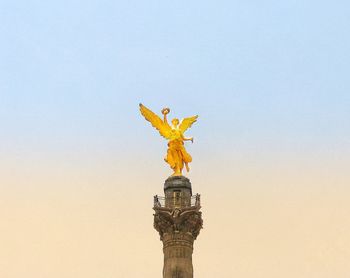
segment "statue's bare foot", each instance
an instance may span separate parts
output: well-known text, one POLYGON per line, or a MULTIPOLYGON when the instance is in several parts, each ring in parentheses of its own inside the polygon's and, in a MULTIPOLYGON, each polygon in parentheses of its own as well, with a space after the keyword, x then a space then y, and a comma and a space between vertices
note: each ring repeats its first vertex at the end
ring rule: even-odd
POLYGON ((172 175, 173 176, 181 176, 182 174, 180 169, 176 167, 174 170, 173 168, 174 172, 172 175))
POLYGON ((190 169, 187 163, 185 163, 185 166, 188 173, 190 170, 190 169))

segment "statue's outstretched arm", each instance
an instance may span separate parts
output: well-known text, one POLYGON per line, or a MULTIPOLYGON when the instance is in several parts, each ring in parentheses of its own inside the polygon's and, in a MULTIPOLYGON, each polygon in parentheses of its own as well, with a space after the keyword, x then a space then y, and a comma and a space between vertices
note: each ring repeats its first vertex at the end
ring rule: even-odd
POLYGON ((186 137, 182 136, 182 139, 185 141, 191 141, 193 144, 193 139, 195 138, 191 137, 186 137))

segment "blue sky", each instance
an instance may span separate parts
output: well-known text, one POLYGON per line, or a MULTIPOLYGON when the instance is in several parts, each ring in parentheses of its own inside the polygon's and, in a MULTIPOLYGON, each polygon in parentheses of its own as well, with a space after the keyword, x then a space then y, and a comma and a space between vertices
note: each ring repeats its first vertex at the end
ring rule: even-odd
POLYGON ((58 1, 0 0, 0 220, 0 277, 94 278, 99 277, 157 277, 161 275, 162 263, 161 242, 152 227, 153 194, 161 194, 164 179, 171 174, 171 169, 163 162, 167 144, 140 115, 137 106, 141 102, 159 114, 164 105, 171 108, 170 118, 199 115, 198 121, 185 135, 194 137, 194 144, 187 143, 186 148, 193 157, 189 175, 194 191, 202 194, 204 228, 195 246, 194 265, 196 275, 203 278, 260 277, 313 278, 348 277, 350 256, 349 190, 350 136, 350 85, 349 76, 350 54, 350 2, 313 0, 263 1, 214 1, 180 0, 174 1, 62 0, 58 1))
POLYGON ((102 140, 102 142, 123 140, 134 137, 143 124, 137 110, 139 101, 157 111, 167 104, 178 117, 199 113, 201 128, 195 131, 202 136, 217 134, 230 140, 247 141, 252 144, 267 137, 274 137, 273 142, 293 140, 313 145, 334 144, 349 148, 349 76, 350 22, 350 5, 345 1, 209 1, 0 1, 1 38, 0 55, 0 109, 3 146, 33 146, 34 142, 54 148, 61 143, 102 140))

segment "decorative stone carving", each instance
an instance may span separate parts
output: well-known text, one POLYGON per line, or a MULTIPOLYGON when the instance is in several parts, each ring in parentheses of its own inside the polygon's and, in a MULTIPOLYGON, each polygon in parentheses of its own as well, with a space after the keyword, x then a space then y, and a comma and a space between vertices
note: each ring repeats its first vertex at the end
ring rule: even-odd
POLYGON ((164 233, 173 233, 178 232, 185 233, 189 233, 196 239, 202 227, 203 223, 200 210, 199 212, 199 207, 193 207, 181 209, 179 208, 171 209, 159 207, 155 207, 154 222, 154 228, 159 232, 161 240, 162 240, 164 233))
POLYGON ((186 177, 180 176, 173 176, 168 178, 165 182, 164 188, 165 198, 154 196, 154 228, 158 231, 163 244, 164 261, 163 274, 163 278, 193 278, 193 267, 192 262, 193 244, 203 226, 202 214, 200 211, 200 195, 192 196, 192 190, 190 181, 186 177))

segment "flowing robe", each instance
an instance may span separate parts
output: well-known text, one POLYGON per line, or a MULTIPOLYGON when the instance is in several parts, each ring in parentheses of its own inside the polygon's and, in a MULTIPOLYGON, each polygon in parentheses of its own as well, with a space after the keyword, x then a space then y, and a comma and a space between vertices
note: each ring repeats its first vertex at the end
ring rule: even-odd
POLYGON ((192 158, 190 154, 185 150, 184 143, 184 138, 180 131, 176 129, 172 129, 171 136, 171 138, 168 143, 168 147, 167 154, 165 158, 165 160, 176 173, 181 172, 185 163, 188 163, 192 161, 192 158))

